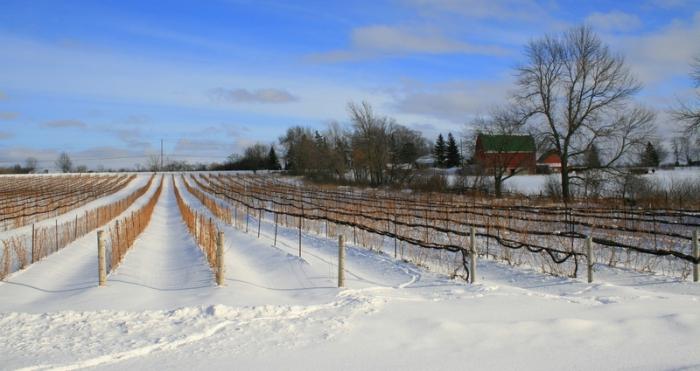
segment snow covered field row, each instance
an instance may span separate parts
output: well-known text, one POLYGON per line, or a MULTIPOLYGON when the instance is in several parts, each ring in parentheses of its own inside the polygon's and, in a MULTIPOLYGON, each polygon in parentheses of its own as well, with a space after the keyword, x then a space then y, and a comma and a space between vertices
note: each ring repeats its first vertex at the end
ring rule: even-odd
MULTIPOLYGON (((272 246, 273 224, 264 221, 260 240, 252 227, 247 234, 229 225, 221 225, 225 238, 226 286, 217 287, 203 254, 181 221, 171 182, 167 180, 150 222, 120 266, 109 275, 106 287, 97 288, 95 232, 89 234, 60 251, 0 282, 0 369, 74 369, 95 367, 109 369, 186 369, 201 368, 254 369, 539 369, 667 369, 700 368, 700 285, 671 278, 596 266, 596 283, 544 275, 492 261, 479 261, 478 284, 470 285, 350 244, 347 251, 345 290, 336 288, 337 240, 304 234, 302 258, 297 257, 297 230, 279 227, 277 248, 272 246)), ((210 213, 175 179, 186 202, 206 216, 210 213)), ((138 207, 150 197, 150 190, 131 207, 138 207)))

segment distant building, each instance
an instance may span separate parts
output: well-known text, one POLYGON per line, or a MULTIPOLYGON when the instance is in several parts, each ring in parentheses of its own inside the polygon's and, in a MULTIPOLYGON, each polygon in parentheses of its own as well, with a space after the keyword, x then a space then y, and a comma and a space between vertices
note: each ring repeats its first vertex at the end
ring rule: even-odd
POLYGON ((430 168, 435 166, 435 162, 436 162, 433 156, 431 155, 426 155, 418 158, 415 162, 417 168, 430 168))
POLYGON ((557 150, 549 150, 540 156, 536 164, 541 167, 546 168, 549 172, 554 173, 560 173, 562 165, 560 156, 557 150))
POLYGON ((492 135, 480 134, 477 138, 475 148, 474 161, 487 173, 493 172, 498 169, 503 169, 507 172, 511 173, 518 172, 524 172, 534 174, 536 171, 536 148, 534 138, 530 135, 492 135))

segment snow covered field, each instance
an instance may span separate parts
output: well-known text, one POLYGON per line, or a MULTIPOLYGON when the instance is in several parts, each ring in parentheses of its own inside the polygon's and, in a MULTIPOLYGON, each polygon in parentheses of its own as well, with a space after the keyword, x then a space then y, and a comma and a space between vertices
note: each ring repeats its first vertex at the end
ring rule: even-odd
MULTIPOLYGON (((337 241, 304 234, 302 259, 297 256, 297 230, 280 227, 277 247, 272 246, 273 223, 263 222, 259 240, 253 227, 248 234, 231 226, 221 225, 225 235, 226 286, 217 287, 203 254, 183 225, 170 181, 166 182, 150 223, 118 268, 108 276, 107 287, 97 287, 96 232, 89 234, 49 257, 7 277, 0 287, 0 369, 71 369, 84 368, 123 369, 294 369, 303 370, 412 369, 700 369, 700 285, 679 279, 596 266, 595 283, 545 275, 492 261, 478 262, 478 283, 473 285, 444 277, 386 255, 349 245, 346 255, 346 289, 337 289, 337 241)), ((186 203, 208 216, 209 212, 177 181, 186 203)), ((153 192, 147 192, 131 208, 144 204, 153 192)))
MULTIPOLYGON (((545 187, 548 176, 558 180, 560 174, 542 175, 536 175, 520 174, 507 179, 504 183, 504 189, 508 191, 528 195, 538 195, 545 193, 545 187)), ((643 175, 643 178, 648 180, 664 188, 667 188, 674 183, 690 180, 700 181, 700 168, 680 168, 672 170, 658 170, 651 174, 643 175)), ((451 173, 448 179, 449 184, 455 184, 457 177, 451 173)))

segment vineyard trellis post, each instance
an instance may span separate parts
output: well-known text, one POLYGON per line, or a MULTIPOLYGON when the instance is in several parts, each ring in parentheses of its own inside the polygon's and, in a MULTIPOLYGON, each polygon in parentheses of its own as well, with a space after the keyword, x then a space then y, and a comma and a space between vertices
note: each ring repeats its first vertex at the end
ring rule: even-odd
MULTIPOLYGON (((699 245, 700 243, 698 240, 699 236, 698 234, 698 230, 697 229, 693 231, 693 255, 696 260, 700 257, 700 249, 699 245)), ((700 274, 699 269, 699 265, 698 263, 694 263, 693 270, 693 280, 694 282, 698 282, 700 274)))
POLYGON ((353 245, 357 245, 356 232, 356 215, 353 215, 353 245))
POLYGON ((217 246, 216 253, 216 265, 217 263, 216 272, 216 282, 218 286, 223 286, 224 282, 224 248, 223 250, 224 242, 224 234, 222 231, 218 231, 217 235, 216 248, 217 246))
POLYGON ((257 238, 260 238, 261 225, 262 215, 262 206, 259 210, 258 221, 258 227, 257 234, 257 238))
POLYGON ((298 254, 300 258, 302 255, 302 221, 304 213, 304 206, 302 202, 301 209, 301 214, 299 218, 298 229, 298 254))
POLYGON ((55 219, 55 252, 58 251, 58 221, 59 220, 55 219))
POLYGON ((344 287, 344 264, 345 256, 344 237, 341 233, 338 237, 338 287, 344 287))
POLYGON ((278 222, 278 218, 279 214, 277 213, 275 213, 275 226, 274 239, 273 246, 277 247, 276 246, 277 238, 278 222))
POLYGON ((250 208, 247 204, 246 209, 246 227, 245 232, 248 233, 249 229, 249 210, 250 208))
POLYGON ((98 257, 98 286, 105 286, 106 278, 106 261, 105 248, 105 244, 103 236, 104 230, 98 230, 97 233, 98 257))
POLYGON ((476 244, 476 228, 472 226, 470 233, 470 272, 469 277, 472 284, 476 282, 476 264, 477 256, 476 258, 477 253, 476 244))
POLYGON ((31 261, 32 263, 36 262, 35 243, 35 225, 36 224, 32 223, 32 227, 31 246, 31 261))
POLYGON ((397 227, 396 218, 396 214, 394 214, 394 257, 396 260, 397 256, 397 227))
POLYGON ((587 265, 587 279, 588 283, 592 283, 593 281, 593 261, 592 246, 593 242, 592 240, 592 236, 588 236, 586 239, 586 243, 587 265))

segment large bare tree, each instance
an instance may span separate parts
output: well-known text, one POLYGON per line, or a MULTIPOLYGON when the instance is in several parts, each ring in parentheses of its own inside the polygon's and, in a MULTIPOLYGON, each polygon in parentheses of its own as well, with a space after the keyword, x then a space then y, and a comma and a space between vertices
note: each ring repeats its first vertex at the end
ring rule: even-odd
POLYGON ((389 143, 391 127, 396 124, 390 118, 376 114, 368 102, 362 102, 360 105, 350 101, 348 108, 354 131, 352 137, 352 161, 356 179, 369 181, 371 185, 380 185, 385 183, 385 170, 387 165, 390 161, 390 152, 389 143))
POLYGON ((526 111, 526 117, 544 145, 558 151, 562 159, 561 178, 562 195, 565 201, 570 200, 571 165, 588 151, 595 144, 601 153, 602 167, 608 168, 618 163, 639 147, 644 145, 653 131, 654 113, 644 108, 634 106, 632 99, 641 87, 628 68, 623 57, 612 52, 588 26, 581 26, 569 30, 558 36, 547 36, 530 42, 525 50, 526 62, 517 69, 517 79, 518 89, 514 97, 526 111))
MULTIPOLYGON (((696 97, 694 102, 681 102, 678 107, 673 110, 672 113, 675 118, 683 123, 683 127, 685 134, 693 136, 700 134, 700 89, 696 90, 696 97)), ((700 88, 700 87, 700 54, 693 59, 691 77, 696 88, 700 88)))
POLYGON ((71 172, 73 166, 72 161, 68 154, 65 152, 61 152, 55 162, 55 166, 64 173, 68 173, 71 172))

